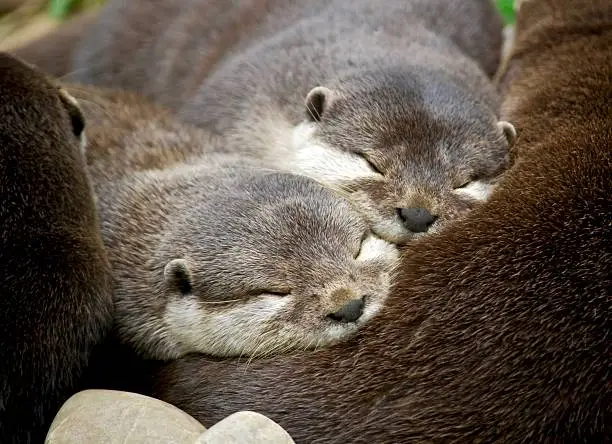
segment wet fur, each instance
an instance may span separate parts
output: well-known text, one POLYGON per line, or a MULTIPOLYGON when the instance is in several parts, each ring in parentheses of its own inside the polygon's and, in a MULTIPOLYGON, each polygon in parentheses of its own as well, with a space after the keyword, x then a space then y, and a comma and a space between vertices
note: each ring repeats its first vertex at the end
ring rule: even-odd
POLYGON ((152 387, 139 387, 187 411, 208 426, 235 411, 248 409, 264 413, 287 429, 297 443, 390 442, 523 442, 546 443, 607 442, 612 433, 611 390, 612 351, 610 347, 611 221, 612 118, 610 114, 612 21, 609 1, 560 0, 524 2, 518 17, 517 40, 508 69, 517 61, 505 100, 506 118, 519 122, 516 161, 488 202, 426 241, 416 241, 405 248, 399 276, 385 309, 349 343, 325 350, 298 353, 243 364, 191 356, 158 368, 151 379, 152 387))
POLYGON ((110 270, 100 235, 99 227, 81 148, 80 130, 83 122, 81 114, 73 100, 39 72, 2 52, 0 56, 0 216, 1 231, 0 254, 0 348, 2 356, 0 367, 0 443, 41 443, 53 418, 62 404, 78 388, 93 347, 101 341, 112 324, 112 300, 110 270))

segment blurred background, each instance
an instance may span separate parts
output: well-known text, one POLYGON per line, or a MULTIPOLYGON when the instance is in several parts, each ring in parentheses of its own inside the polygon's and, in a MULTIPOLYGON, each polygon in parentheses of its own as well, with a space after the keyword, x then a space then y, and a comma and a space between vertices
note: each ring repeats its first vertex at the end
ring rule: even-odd
MULTIPOLYGON (((73 15, 85 10, 91 10, 102 5, 106 0, 0 0, 0 49, 8 49, 22 44, 30 40, 40 37, 69 18, 73 15)), ((498 7, 507 24, 512 24, 514 20, 513 0, 495 0, 498 7)), ((448 0, 452 2, 461 0, 448 0)))

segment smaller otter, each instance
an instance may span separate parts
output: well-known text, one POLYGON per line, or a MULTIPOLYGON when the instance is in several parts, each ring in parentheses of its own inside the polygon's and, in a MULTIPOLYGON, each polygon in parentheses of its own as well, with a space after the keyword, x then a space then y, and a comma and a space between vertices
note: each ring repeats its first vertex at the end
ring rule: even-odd
POLYGON ((376 237, 349 204, 311 179, 301 176, 242 166, 217 165, 207 158, 208 165, 180 165, 170 169, 143 171, 108 181, 99 177, 96 186, 103 236, 108 249, 115 279, 116 321, 119 338, 136 349, 142 356, 159 359, 170 359, 197 352, 220 356, 263 355, 282 352, 295 348, 317 348, 343 340, 356 331, 379 311, 388 293, 393 265, 398 256, 394 246, 376 237))
POLYGON ((100 234, 92 193, 82 154, 85 121, 76 101, 66 92, 40 72, 11 56, 0 52, 0 269, 0 348, 2 355, 0 366, 0 443, 41 443, 53 418, 63 403, 77 388, 94 346, 101 342, 112 324, 112 290, 109 266, 100 234))

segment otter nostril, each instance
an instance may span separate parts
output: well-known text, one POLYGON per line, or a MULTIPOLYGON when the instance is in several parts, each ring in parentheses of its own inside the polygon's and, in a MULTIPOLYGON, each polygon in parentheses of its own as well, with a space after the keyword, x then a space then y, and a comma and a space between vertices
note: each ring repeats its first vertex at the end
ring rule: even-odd
POLYGON ((415 233, 422 233, 427 231, 433 223, 437 220, 437 216, 432 215, 426 208, 412 207, 410 208, 406 208, 398 209, 399 216, 408 230, 415 233))
POLYGON ((354 299, 349 301, 336 312, 328 315, 329 318, 335 321, 345 323, 354 322, 360 318, 363 312, 364 304, 364 298, 359 299, 354 299))

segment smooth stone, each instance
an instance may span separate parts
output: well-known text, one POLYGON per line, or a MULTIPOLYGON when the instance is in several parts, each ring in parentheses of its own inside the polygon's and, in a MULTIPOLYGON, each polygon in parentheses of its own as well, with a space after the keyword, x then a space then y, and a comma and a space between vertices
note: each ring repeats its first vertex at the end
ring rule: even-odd
POLYGON ((194 444, 206 429, 197 420, 174 406, 157 399, 129 392, 106 390, 85 390, 74 395, 66 401, 54 419, 46 438, 45 444, 189 444, 194 444))
POLYGON ((232 414, 220 421, 202 433, 195 444, 262 444, 266 443, 283 444, 295 444, 290 435, 278 424, 264 415, 250 411, 243 411, 232 414))

